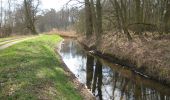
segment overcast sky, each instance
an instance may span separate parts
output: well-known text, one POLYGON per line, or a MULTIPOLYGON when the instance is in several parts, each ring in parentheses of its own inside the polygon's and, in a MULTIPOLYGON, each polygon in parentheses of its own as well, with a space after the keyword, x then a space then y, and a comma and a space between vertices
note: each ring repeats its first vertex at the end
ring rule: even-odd
POLYGON ((62 8, 64 4, 65 4, 70 0, 41 0, 42 3, 42 7, 45 9, 56 8, 54 9, 58 10, 62 8))
MULTIPOLYGON (((71 0, 41 0, 42 4, 42 8, 46 9, 55 8, 56 10, 60 10, 66 3, 70 1, 71 0)), ((77 4, 76 0, 74 2, 73 0, 70 4, 70 5, 75 4, 77 4)), ((81 1, 83 0, 79 0, 81 1)))
MULTIPOLYGON (((41 2, 41 8, 46 9, 54 8, 55 9, 58 11, 59 10, 62 8, 63 8, 64 5, 70 1, 71 0, 40 0, 41 2)), ((70 2, 69 5, 77 4, 78 2, 75 0, 74 0, 70 2)), ((7 5, 7 1, 9 0, 2 0, 3 4, 3 5, 7 5)), ((22 0, 17 0, 17 2, 21 3, 24 1, 22 0)), ((84 0, 80 0, 78 1, 82 1, 84 0)))

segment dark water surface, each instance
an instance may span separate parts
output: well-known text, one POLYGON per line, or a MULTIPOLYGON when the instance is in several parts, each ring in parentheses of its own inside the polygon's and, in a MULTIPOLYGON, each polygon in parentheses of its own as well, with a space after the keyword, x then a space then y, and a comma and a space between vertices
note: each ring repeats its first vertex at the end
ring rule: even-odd
POLYGON ((151 80, 147 79, 136 74, 130 70, 129 70, 125 67, 112 63, 110 63, 102 59, 93 56, 83 49, 82 48, 80 44, 74 40, 70 39, 66 39, 60 44, 59 48, 59 52, 61 55, 63 60, 70 70, 74 73, 81 83, 86 84, 86 85, 96 97, 97 99, 98 100, 170 100, 170 88, 151 80))

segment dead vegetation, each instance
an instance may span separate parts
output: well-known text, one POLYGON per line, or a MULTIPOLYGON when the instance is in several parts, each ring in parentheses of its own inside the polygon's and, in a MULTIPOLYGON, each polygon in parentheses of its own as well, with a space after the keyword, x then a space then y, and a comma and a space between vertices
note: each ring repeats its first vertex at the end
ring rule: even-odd
MULTIPOLYGON (((143 73, 148 75, 152 77, 154 79, 156 79, 160 81, 170 83, 170 37, 169 39, 170 35, 158 36, 147 36, 149 37, 144 36, 140 37, 140 36, 133 35, 133 39, 132 41, 128 41, 127 38, 118 33, 107 33, 102 36, 102 38, 100 46, 96 47, 98 48, 96 49, 104 54, 108 54, 113 56, 121 60, 128 60, 128 64, 129 63, 135 66, 135 70, 136 69, 143 72, 143 73)), ((83 37, 79 38, 79 41, 84 41, 81 43, 85 43, 88 47, 92 47, 95 43, 95 36, 92 36, 89 40, 85 39, 85 37, 83 37)))
POLYGON ((76 38, 77 36, 76 32, 74 31, 63 31, 55 29, 52 30, 52 31, 47 34, 55 34, 59 35, 63 37, 69 37, 76 38))

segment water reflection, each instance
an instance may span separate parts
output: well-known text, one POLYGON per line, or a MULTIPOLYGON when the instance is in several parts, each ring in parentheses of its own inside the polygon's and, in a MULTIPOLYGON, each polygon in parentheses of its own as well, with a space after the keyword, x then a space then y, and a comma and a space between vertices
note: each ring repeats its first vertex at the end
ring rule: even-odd
POLYGON ((87 56, 86 70, 86 75, 87 77, 86 78, 87 82, 86 80, 86 84, 89 90, 90 88, 91 90, 91 88, 93 77, 94 68, 93 67, 94 63, 93 65, 94 61, 94 57, 90 56, 87 56))
POLYGON ((102 81, 103 77, 102 70, 102 66, 101 62, 97 59, 95 63, 94 58, 94 57, 90 55, 87 55, 86 71, 86 77, 87 75, 86 79, 87 78, 86 84, 89 90, 90 89, 94 95, 98 96, 99 99, 102 100, 102 81))
POLYGON ((80 44, 79 46, 76 42, 69 40, 67 40, 60 44, 59 50, 60 54, 61 55, 63 60, 65 63, 69 68, 76 76, 77 78, 78 76, 79 81, 83 83, 86 83, 86 58, 85 51, 82 50, 80 46, 80 44))
POLYGON ((153 81, 142 77, 121 66, 111 63, 110 63, 106 61, 88 54, 82 48, 76 41, 70 40, 65 40, 61 45, 59 51, 63 59, 66 64, 70 69, 78 78, 80 82, 87 85, 87 86, 92 92, 96 97, 99 100, 170 100, 170 88, 162 85, 153 81))

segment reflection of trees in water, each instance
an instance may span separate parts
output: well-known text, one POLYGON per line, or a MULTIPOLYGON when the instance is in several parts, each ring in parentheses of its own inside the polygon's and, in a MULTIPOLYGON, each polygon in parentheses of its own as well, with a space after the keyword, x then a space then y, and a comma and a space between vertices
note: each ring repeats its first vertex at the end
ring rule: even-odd
POLYGON ((159 94, 159 92, 149 88, 147 88, 142 84, 136 82, 136 84, 134 80, 133 82, 134 79, 130 79, 122 77, 121 74, 118 74, 114 73, 117 74, 113 76, 113 96, 115 95, 115 91, 118 89, 121 94, 119 98, 121 99, 119 100, 130 100, 128 99, 136 100, 169 100, 170 98, 168 97, 166 97, 168 99, 165 99, 165 97, 163 94, 162 96, 160 92, 159 94))
POLYGON ((150 88, 147 88, 141 80, 139 81, 136 75, 131 75, 127 77, 126 76, 126 72, 124 71, 115 70, 115 69, 105 65, 105 63, 101 63, 100 60, 86 54, 81 48, 79 44, 74 41, 68 41, 65 41, 61 48, 61 51, 60 51, 67 59, 66 55, 70 59, 75 58, 80 62, 79 71, 81 72, 83 71, 81 70, 86 71, 86 82, 87 86, 91 91, 92 89, 93 94, 97 95, 97 97, 101 100, 102 100, 102 96, 104 98, 108 98, 105 100, 121 100, 119 99, 126 100, 170 100, 170 96, 166 96, 165 94, 161 94, 160 92, 150 88), (87 57, 87 63, 85 60, 87 57), (108 88, 109 86, 109 90, 108 88))
POLYGON ((99 75, 97 75, 98 77, 98 87, 97 85, 98 89, 98 93, 100 100, 102 99, 102 88, 101 90, 102 84, 102 77, 103 79, 102 74, 102 65, 100 61, 98 60, 97 59, 96 68, 97 69, 98 69, 96 73, 94 73, 99 75))
POLYGON ((86 82, 87 86, 91 91, 92 89, 93 94, 97 95, 97 97, 101 100, 102 100, 103 97, 106 100, 153 100, 170 100, 170 96, 168 94, 167 96, 161 91, 158 89, 155 90, 155 86, 145 85, 145 83, 148 84, 154 84, 151 82, 152 83, 145 81, 147 82, 141 82, 141 78, 139 81, 139 78, 134 74, 127 75, 127 74, 126 70, 123 69, 118 67, 114 67, 116 65, 113 65, 105 66, 109 64, 103 63, 101 63, 99 59, 97 59, 92 56, 86 55, 86 53, 82 50, 81 46, 75 41, 69 40, 67 41, 65 41, 61 48, 61 54, 63 54, 65 59, 66 58, 69 62, 69 59, 73 59, 77 61, 76 63, 78 66, 78 71, 81 72, 86 71, 86 82), (108 66, 114 66, 112 67, 114 68, 110 67, 108 66), (152 87, 153 89, 149 88, 152 87), (86 61, 87 58, 87 63, 86 61))
POLYGON ((77 44, 76 41, 72 40, 67 40, 67 39, 61 43, 59 50, 60 55, 61 55, 63 60, 68 67, 76 76, 79 80, 81 82, 85 84, 86 82, 86 56, 85 51, 82 51, 84 50, 80 47, 79 46, 78 42, 77 44))
POLYGON ((66 40, 66 42, 65 40, 61 46, 61 48, 60 52, 66 54, 66 55, 70 55, 74 58, 77 56, 85 56, 84 50, 82 50, 81 46, 80 48, 80 43, 79 45, 76 41, 70 40, 66 40))
POLYGON ((88 55, 87 54, 87 59, 86 68, 86 72, 87 76, 86 79, 87 77, 86 81, 87 79, 86 84, 89 90, 90 89, 91 91, 91 87, 93 76, 93 69, 94 71, 93 67, 94 63, 94 58, 92 56, 88 55))
POLYGON ((94 57, 93 57, 89 55, 87 55, 87 63, 86 65, 87 69, 86 67, 87 76, 87 80, 86 84, 88 88, 88 89, 92 90, 93 94, 97 94, 95 93, 97 89, 97 93, 98 91, 97 96, 98 96, 100 100, 102 100, 102 77, 103 79, 102 72, 102 65, 100 61, 98 60, 97 59, 96 64, 94 68, 94 57))
POLYGON ((100 61, 98 60, 97 59, 96 63, 94 75, 93 86, 92 91, 94 94, 97 86, 98 95, 100 100, 102 100, 102 77, 103 79, 102 70, 102 65, 100 61), (97 84, 97 82, 98 82, 98 83, 97 84))
POLYGON ((79 66, 80 72, 82 71, 86 71, 86 57, 82 56, 81 56, 80 60, 81 62, 79 66))
POLYGON ((102 96, 103 97, 107 97, 107 99, 105 100, 170 100, 170 98, 163 95, 157 91, 154 90, 149 88, 145 87, 142 83, 138 82, 138 79, 135 79, 135 75, 131 75, 133 76, 130 78, 125 77, 121 75, 123 73, 116 72, 111 69, 111 68, 104 65, 102 65, 102 63, 97 58, 96 62, 93 57, 88 55, 87 57, 86 70, 87 76, 87 80, 86 84, 89 89, 92 90, 93 94, 98 95, 96 96, 100 99, 98 100, 103 100, 102 96), (108 90, 107 89, 108 84, 110 87, 111 85, 112 91, 108 90), (108 96, 105 96, 106 95, 108 96))

